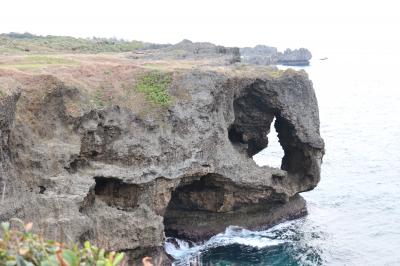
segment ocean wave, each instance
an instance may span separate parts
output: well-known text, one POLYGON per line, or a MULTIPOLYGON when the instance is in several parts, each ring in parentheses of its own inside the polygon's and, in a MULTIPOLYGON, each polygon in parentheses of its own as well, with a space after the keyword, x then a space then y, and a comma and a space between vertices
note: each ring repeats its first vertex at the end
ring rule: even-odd
POLYGON ((277 246, 291 241, 290 238, 293 226, 299 221, 289 221, 275 226, 267 230, 259 231, 254 231, 245 229, 238 226, 230 226, 226 228, 225 232, 215 235, 207 241, 201 244, 197 244, 183 240, 174 238, 167 238, 164 247, 167 253, 173 257, 176 261, 173 265, 187 265, 198 262, 200 254, 208 250, 216 247, 225 246, 236 244, 250 247, 258 249, 261 249, 273 246, 277 246))

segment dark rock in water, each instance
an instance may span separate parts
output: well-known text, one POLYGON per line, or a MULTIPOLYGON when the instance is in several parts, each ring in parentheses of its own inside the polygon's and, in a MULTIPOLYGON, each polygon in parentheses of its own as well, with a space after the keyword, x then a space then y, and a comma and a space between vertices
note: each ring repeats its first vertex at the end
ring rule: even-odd
POLYGON ((275 47, 270 47, 262 45, 258 45, 253 48, 248 47, 240 49, 241 56, 241 60, 243 63, 261 65, 269 65, 278 64, 292 66, 304 66, 309 65, 309 61, 312 57, 311 53, 305 48, 295 49, 297 50, 286 49, 283 53, 279 52, 275 47))
MULTIPOLYGON (((0 96, 0 147, 1 185, 6 184, 0 207, 0 221, 15 217, 34 222, 38 231, 51 238, 67 241, 91 241, 108 249, 129 251, 135 257, 159 251, 166 235, 200 240, 222 231, 231 224, 253 228, 261 228, 306 214, 304 200, 297 194, 313 189, 319 182, 324 143, 319 133, 319 118, 317 100, 310 80, 304 71, 280 71, 248 67, 226 66, 221 70, 218 64, 205 67, 184 66, 188 61, 168 61, 168 69, 172 80, 167 92, 173 99, 170 106, 157 106, 145 99, 139 91, 126 89, 128 82, 114 89, 112 96, 121 94, 100 105, 95 105, 101 98, 88 99, 87 89, 61 81, 56 75, 27 75, 17 72, 12 74, 21 86, 21 95, 0 96), (251 157, 268 146, 268 134, 274 118, 276 130, 284 152, 281 169, 257 166, 251 157)), ((74 73, 87 73, 82 79, 96 82, 112 71, 114 81, 130 78, 155 68, 146 69, 142 60, 131 66, 125 60, 119 64, 100 64, 92 68, 83 67, 74 73), (105 67, 99 72, 89 73, 105 67)), ((231 50, 207 44, 195 45, 184 42, 178 45, 191 56, 198 54, 231 54, 231 50)), ((108 77, 98 85, 106 92, 103 84, 109 84, 108 77)), ((0 77, 8 77, 8 73, 0 72, 0 77)))
POLYGON ((282 55, 280 52, 279 56, 278 63, 283 65, 294 66, 302 66, 309 65, 309 60, 311 60, 312 56, 310 52, 306 49, 305 48, 301 48, 297 50, 286 49, 282 55))

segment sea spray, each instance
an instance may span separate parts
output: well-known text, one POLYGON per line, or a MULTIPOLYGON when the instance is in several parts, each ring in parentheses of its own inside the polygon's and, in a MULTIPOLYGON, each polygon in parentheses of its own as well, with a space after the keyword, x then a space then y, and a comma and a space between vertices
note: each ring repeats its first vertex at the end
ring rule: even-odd
POLYGON ((299 220, 295 221, 291 221, 283 223, 263 231, 252 231, 236 226, 230 226, 222 233, 215 235, 206 242, 198 244, 175 238, 167 238, 164 247, 167 253, 173 257, 176 261, 174 263, 175 266, 196 264, 201 264, 201 254, 213 248, 223 246, 227 246, 235 244, 252 247, 258 249, 268 248, 267 247, 280 245, 291 241, 289 236, 292 228, 299 220))

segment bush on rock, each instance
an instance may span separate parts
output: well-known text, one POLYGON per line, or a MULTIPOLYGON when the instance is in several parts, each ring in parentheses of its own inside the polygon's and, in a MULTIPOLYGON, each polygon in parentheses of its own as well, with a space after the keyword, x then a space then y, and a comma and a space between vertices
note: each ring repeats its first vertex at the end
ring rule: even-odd
POLYGON ((124 263, 124 253, 110 252, 106 252, 105 250, 92 245, 88 242, 85 242, 83 247, 79 248, 76 244, 69 245, 51 240, 45 240, 40 236, 31 232, 32 227, 32 223, 24 224, 21 220, 16 220, 24 226, 21 230, 15 230, 10 228, 10 223, 6 222, 1 224, 2 230, 0 241, 0 265, 5 266, 94 266, 122 266, 124 263))

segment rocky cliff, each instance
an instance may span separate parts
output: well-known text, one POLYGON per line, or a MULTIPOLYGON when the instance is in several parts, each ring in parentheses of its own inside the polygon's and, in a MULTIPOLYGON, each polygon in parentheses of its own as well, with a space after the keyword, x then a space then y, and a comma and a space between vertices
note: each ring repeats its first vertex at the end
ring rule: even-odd
POLYGON ((38 231, 51 238, 78 241, 90 240, 106 248, 127 251, 134 257, 159 251, 162 247, 165 235, 198 240, 207 238, 232 224, 253 228, 261 228, 304 215, 306 211, 305 202, 298 193, 313 189, 319 181, 324 144, 320 136, 317 100, 311 82, 304 71, 279 71, 275 69, 232 65, 222 67, 208 62, 183 60, 149 61, 139 54, 119 56, 69 56, 77 64, 48 66, 38 69, 0 69, 0 87, 4 89, 0 97, 0 162, 2 195, 0 209, 0 221, 16 217, 35 222, 38 231), (268 136, 271 126, 275 126, 284 154, 281 169, 257 166, 251 157, 268 146, 268 136), (159 104, 137 87, 142 77, 155 72, 169 76, 166 92, 170 100, 167 104, 159 104))
POLYGON ((311 60, 312 56, 310 51, 304 48, 296 49, 295 50, 287 49, 283 52, 278 52, 277 48, 263 45, 258 45, 252 48, 250 47, 240 48, 241 60, 242 62, 250 64, 263 65, 270 65, 277 64, 289 66, 305 66, 309 65, 309 61, 311 60))

